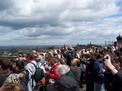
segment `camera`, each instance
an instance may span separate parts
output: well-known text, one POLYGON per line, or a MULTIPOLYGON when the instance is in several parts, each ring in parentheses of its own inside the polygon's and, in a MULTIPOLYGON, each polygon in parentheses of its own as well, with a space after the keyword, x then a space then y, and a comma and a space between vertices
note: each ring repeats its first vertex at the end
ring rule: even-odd
POLYGON ((108 57, 107 55, 104 59, 103 57, 103 61, 106 61, 104 60, 108 59, 108 57))

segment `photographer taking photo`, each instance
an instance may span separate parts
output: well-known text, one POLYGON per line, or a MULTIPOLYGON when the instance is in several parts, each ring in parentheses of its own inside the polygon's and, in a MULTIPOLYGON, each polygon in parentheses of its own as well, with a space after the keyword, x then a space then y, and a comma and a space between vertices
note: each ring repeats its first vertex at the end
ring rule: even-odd
POLYGON ((116 63, 112 63, 111 60, 111 58, 109 54, 106 54, 104 57, 104 65, 110 70, 113 75, 112 83, 111 90, 114 91, 122 91, 122 63, 120 61, 122 60, 118 59, 116 63))

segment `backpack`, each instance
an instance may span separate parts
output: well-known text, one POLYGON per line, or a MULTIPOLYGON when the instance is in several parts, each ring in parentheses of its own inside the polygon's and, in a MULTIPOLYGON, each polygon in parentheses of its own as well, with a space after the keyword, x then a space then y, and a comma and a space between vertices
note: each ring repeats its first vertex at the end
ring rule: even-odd
POLYGON ((33 79, 37 82, 41 80, 44 76, 44 72, 43 69, 38 66, 37 67, 34 63, 30 62, 30 63, 34 65, 35 69, 36 69, 34 75, 32 75, 32 79, 33 79))

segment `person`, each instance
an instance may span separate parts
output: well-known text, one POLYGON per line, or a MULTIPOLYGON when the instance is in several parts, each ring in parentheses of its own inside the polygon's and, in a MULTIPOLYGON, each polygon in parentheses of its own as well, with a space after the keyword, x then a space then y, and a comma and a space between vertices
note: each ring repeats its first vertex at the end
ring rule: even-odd
MULTIPOLYGON (((86 91, 94 91, 94 78, 93 80, 94 76, 93 78, 94 68, 94 61, 96 60, 94 54, 94 53, 90 54, 85 54, 87 58, 85 63, 85 61, 84 61, 86 66, 85 77, 86 87, 86 91)), ((82 76, 83 78, 83 73, 82 76)))
MULTIPOLYGON (((71 79, 75 80, 75 81, 77 85, 78 86, 74 85, 77 87, 73 90, 80 91, 80 83, 79 85, 80 81, 79 83, 80 79, 81 78, 77 76, 81 76, 80 75, 80 69, 79 71, 77 68, 73 68, 72 66, 72 70, 71 69, 69 66, 64 64, 65 65, 61 64, 57 67, 57 71, 61 76, 63 78, 67 77, 66 78, 66 79, 69 79, 73 80, 71 79), (77 74, 79 75, 76 76, 76 74, 77 74), (78 74, 77 72, 78 72, 79 72, 78 74), (68 77, 69 77, 70 78, 68 78, 68 77)), ((77 65, 75 63, 77 61, 79 60, 77 59, 72 60, 74 61, 73 63, 72 61, 72 65, 73 65, 74 62, 74 64, 77 65)))
POLYGON ((56 70, 60 75, 60 77, 55 80, 55 83, 47 85, 47 91, 79 91, 79 86, 75 78, 71 75, 74 75, 68 72, 72 72, 70 71, 70 67, 68 65, 64 65, 60 64, 57 68, 56 70))
POLYGON ((80 68, 78 68, 77 64, 80 60, 76 58, 74 58, 71 62, 71 68, 70 66, 71 71, 75 77, 76 80, 80 87, 80 81, 81 73, 80 68))
MULTIPOLYGON (((20 83, 24 89, 26 91, 28 91, 28 87, 27 86, 29 78, 29 72, 28 71, 24 69, 25 63, 23 61, 19 60, 18 60, 14 63, 13 72, 12 74, 23 74, 24 75, 23 78, 20 79, 20 83)), ((11 77, 10 78, 11 80, 11 77)))
POLYGON ((39 56, 40 68, 41 68, 45 71, 43 72, 46 73, 44 65, 45 65, 45 58, 43 53, 42 52, 39 56))
POLYGON ((25 67, 25 70, 27 70, 29 74, 28 80, 29 79, 28 83, 27 87, 28 85, 28 91, 33 91, 34 90, 36 85, 36 82, 33 78, 32 80, 32 75, 34 75, 36 70, 35 66, 32 64, 38 65, 37 61, 36 63, 35 55, 31 52, 26 54, 26 59, 27 63, 25 67))
POLYGON ((104 73, 102 69, 104 68, 102 56, 100 53, 97 53, 96 56, 96 61, 94 63, 94 74, 93 72, 94 80, 94 91, 105 91, 104 84, 104 73))
POLYGON ((68 50, 65 50, 63 53, 63 55, 66 60, 66 64, 70 66, 72 58, 71 60, 71 56, 68 50))
POLYGON ((11 83, 7 83, 3 84, 1 88, 0 87, 0 91, 25 91, 21 85, 20 84, 9 82, 11 83))
POLYGON ((4 84, 2 83, 8 82, 12 82, 10 81, 17 83, 15 82, 19 83, 19 79, 23 78, 24 76, 24 74, 23 73, 13 74, 12 73, 9 68, 10 62, 11 61, 7 58, 1 58, 0 61, 0 87, 4 84))
POLYGON ((50 76, 49 83, 51 80, 51 82, 56 80, 56 79, 60 77, 60 75, 56 70, 57 66, 58 68, 59 63, 57 62, 59 62, 57 58, 53 57, 55 58, 51 58, 49 65, 50 63, 51 67, 51 68, 49 72, 49 78, 50 76))
POLYGON ((9 61, 10 63, 9 59, 5 58, 1 58, 0 61, 0 75, 2 75, 6 77, 9 76, 10 72, 11 73, 9 69, 9 61))
POLYGON ((0 88, 6 79, 11 73, 11 71, 9 69, 9 63, 10 61, 6 58, 0 58, 0 88))
POLYGON ((70 77, 74 79, 75 79, 75 77, 71 70, 69 66, 64 64, 60 64, 57 68, 58 69, 56 69, 59 74, 61 75, 65 75, 70 77))
POLYGON ((112 88, 111 89, 112 91, 122 91, 122 68, 121 68, 122 66, 121 60, 119 60, 119 63, 117 62, 117 64, 116 65, 112 64, 112 62, 111 62, 111 58, 109 54, 107 54, 104 56, 104 65, 111 71, 112 74, 113 74, 113 79, 115 80, 112 82, 112 88), (120 67, 117 66, 119 64, 120 65, 120 67), (116 67, 117 66, 117 67, 116 67))

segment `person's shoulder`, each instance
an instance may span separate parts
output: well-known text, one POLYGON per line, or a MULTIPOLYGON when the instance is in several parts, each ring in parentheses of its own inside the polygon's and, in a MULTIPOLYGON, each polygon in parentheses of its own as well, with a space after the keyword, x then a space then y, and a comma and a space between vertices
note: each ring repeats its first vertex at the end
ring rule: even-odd
POLYGON ((75 71, 79 71, 80 73, 80 68, 78 67, 71 67, 73 66, 70 67, 71 71, 74 70, 75 71))
POLYGON ((74 87, 78 87, 77 82, 76 80, 69 76, 62 76, 56 80, 56 84, 60 84, 62 86, 60 87, 70 88, 74 87))
POLYGON ((31 69, 35 68, 36 62, 37 61, 34 61, 27 63, 25 67, 25 69, 31 69))
POLYGON ((32 61, 30 62, 29 62, 25 65, 27 66, 36 65, 36 61, 32 61))
POLYGON ((96 59, 94 63, 98 63, 103 62, 102 58, 98 58, 100 59, 96 59))
POLYGON ((2 75, 0 75, 0 87, 1 87, 6 79, 6 77, 2 75))
POLYGON ((6 78, 5 82, 11 82, 16 83, 20 83, 19 74, 13 73, 11 74, 6 78))

